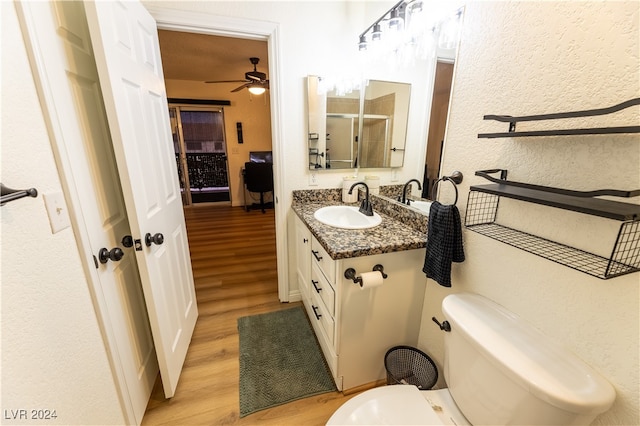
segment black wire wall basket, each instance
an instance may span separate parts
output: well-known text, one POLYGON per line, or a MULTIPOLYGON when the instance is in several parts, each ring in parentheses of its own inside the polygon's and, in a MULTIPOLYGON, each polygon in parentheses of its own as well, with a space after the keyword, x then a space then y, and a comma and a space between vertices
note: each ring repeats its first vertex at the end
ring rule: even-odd
POLYGON ((640 271, 640 205, 598 198, 602 195, 628 198, 640 195, 640 190, 626 191, 614 190, 576 191, 510 181, 506 180, 507 171, 500 169, 477 171, 476 175, 484 177, 495 183, 487 185, 471 186, 469 194, 465 219, 465 228, 533 254, 601 279, 607 279, 640 271), (614 246, 608 258, 495 223, 501 197, 539 204, 620 221, 621 223, 614 246), (500 178, 489 176, 500 172, 500 178))

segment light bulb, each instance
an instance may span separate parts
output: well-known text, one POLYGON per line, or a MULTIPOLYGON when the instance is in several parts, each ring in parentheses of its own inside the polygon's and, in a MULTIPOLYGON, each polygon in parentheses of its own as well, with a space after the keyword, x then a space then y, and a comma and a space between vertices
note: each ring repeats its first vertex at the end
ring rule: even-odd
POLYGON ((367 50, 367 44, 366 37, 364 34, 360 36, 359 43, 359 49, 360 51, 367 50))
POLYGON ((410 33, 415 36, 424 33, 426 24, 426 14, 423 9, 422 1, 416 1, 409 7, 408 12, 407 22, 406 26, 410 33))
POLYGON ((380 24, 375 24, 373 28, 372 37, 373 38, 371 38, 373 42, 378 41, 381 39, 381 35, 382 35, 380 24))
POLYGON ((265 88, 259 85, 253 85, 248 87, 249 92, 255 95, 259 95, 263 94, 266 90, 265 88))
POLYGON ((449 17, 442 25, 440 29, 440 34, 438 44, 439 47, 445 49, 452 49, 456 47, 458 42, 460 30, 461 16, 461 12, 457 12, 454 16, 449 17))
POLYGON ((403 30, 404 24, 404 18, 400 17, 397 9, 395 9, 391 11, 390 20, 389 18, 388 24, 389 30, 399 32, 403 30))

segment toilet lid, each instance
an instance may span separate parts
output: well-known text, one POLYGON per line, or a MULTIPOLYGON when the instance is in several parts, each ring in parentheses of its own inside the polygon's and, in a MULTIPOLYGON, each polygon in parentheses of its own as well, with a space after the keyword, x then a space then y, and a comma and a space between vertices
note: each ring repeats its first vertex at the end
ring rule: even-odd
MULTIPOLYGON (((341 406, 332 416, 326 425, 438 425, 453 424, 444 421, 434 410, 421 391, 411 385, 394 385, 371 389, 354 397, 341 406)), ((433 391, 425 391, 430 394, 433 391)))

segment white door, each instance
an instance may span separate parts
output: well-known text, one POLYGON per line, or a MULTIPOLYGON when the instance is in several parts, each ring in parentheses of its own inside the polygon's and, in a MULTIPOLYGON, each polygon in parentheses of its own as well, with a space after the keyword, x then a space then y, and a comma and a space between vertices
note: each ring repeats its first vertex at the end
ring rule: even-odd
POLYGON ((81 255, 90 266, 94 299, 98 301, 98 309, 117 369, 116 375, 124 382, 120 387, 128 421, 140 424, 159 371, 136 260, 133 250, 120 244, 123 237, 130 234, 130 227, 120 187, 120 181, 111 142, 83 6, 82 2, 17 2, 17 8, 27 29, 31 56, 37 66, 34 70, 50 135, 70 187, 81 213, 80 231, 76 230, 81 246, 81 255), (119 247, 124 255, 119 261, 108 260, 102 264, 98 259, 101 248, 109 250, 119 247))
POLYGON ((100 2, 86 1, 85 7, 116 158, 126 206, 136 246, 136 253, 166 398, 173 397, 197 319, 197 308, 188 243, 173 149, 156 23, 140 2, 100 2))

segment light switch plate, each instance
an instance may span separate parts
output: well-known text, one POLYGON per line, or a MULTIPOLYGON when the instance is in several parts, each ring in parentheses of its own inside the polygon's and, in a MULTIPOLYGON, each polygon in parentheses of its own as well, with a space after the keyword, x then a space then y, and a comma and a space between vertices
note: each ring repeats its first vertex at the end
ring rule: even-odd
POLYGON ((46 209, 48 214, 52 232, 54 234, 63 230, 70 226, 70 220, 62 192, 51 193, 43 194, 46 209))

